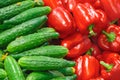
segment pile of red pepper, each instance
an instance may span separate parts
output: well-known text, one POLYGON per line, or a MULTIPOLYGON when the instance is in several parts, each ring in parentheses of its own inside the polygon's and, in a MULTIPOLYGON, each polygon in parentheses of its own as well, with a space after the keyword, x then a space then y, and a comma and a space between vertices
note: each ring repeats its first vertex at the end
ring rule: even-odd
POLYGON ((65 58, 68 59, 74 60, 76 61, 76 65, 75 67, 77 76, 77 80, 120 80, 120 0, 44 0, 45 4, 46 5, 51 7, 52 8, 52 12, 48 15, 48 23, 49 27, 53 27, 56 31, 60 33, 60 36, 61 44, 69 49, 69 52, 65 58))

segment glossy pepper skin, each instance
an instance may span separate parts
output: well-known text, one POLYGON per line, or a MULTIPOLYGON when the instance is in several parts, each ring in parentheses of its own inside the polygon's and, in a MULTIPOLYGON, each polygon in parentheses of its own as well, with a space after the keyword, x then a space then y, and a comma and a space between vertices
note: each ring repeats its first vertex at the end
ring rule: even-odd
POLYGON ((92 80, 106 80, 100 76, 95 78, 89 79, 92 80))
POLYGON ((83 35, 79 32, 75 32, 75 33, 70 36, 69 36, 65 38, 61 41, 61 45, 69 49, 71 49, 78 44, 83 41, 83 35))
POLYGON ((63 2, 64 7, 69 11, 72 12, 77 4, 81 1, 77 0, 62 0, 63 2))
POLYGON ((61 45, 67 47, 69 50, 68 54, 66 56, 67 59, 74 59, 82 55, 87 51, 90 49, 92 44, 90 38, 89 40, 88 36, 84 35, 81 35, 79 32, 74 34, 73 35, 66 38, 61 42, 61 45))
POLYGON ((95 10, 90 3, 86 3, 82 4, 81 3, 77 4, 73 11, 73 15, 75 19, 76 23, 76 24, 78 28, 82 34, 88 34, 89 32, 88 28, 90 28, 88 27, 92 25, 97 22, 98 22, 98 15, 95 10))
POLYGON ((108 51, 104 51, 106 52, 103 52, 102 58, 103 57, 101 62, 99 63, 102 65, 101 70, 101 76, 106 80, 120 80, 120 75, 119 77, 120 71, 120 55, 117 53, 108 51))
POLYGON ((45 5, 45 6, 49 6, 53 9, 60 6, 61 7, 63 7, 63 4, 61 0, 43 0, 43 1, 45 5))
POLYGON ((88 80, 92 78, 98 77, 99 75, 99 62, 95 57, 88 55, 83 55, 85 56, 81 56, 75 60, 76 62, 76 67, 75 65, 76 72, 75 72, 77 75, 77 80, 88 80))
POLYGON ((54 8, 50 14, 48 16, 48 25, 53 28, 58 32, 60 33, 60 37, 63 38, 67 36, 73 32, 74 32, 75 28, 75 25, 74 20, 72 16, 69 12, 69 10, 68 12, 65 8, 61 7, 58 7, 54 8), (63 33, 65 34, 62 34, 63 33))
POLYGON ((104 10, 105 10, 110 20, 112 21, 117 19, 120 18, 120 0, 100 0, 104 10), (111 17, 111 15, 112 15, 112 16, 111 17))
POLYGON ((102 31, 102 33, 98 39, 98 43, 101 49, 110 51, 119 52, 120 50, 120 26, 115 25, 111 25, 105 30, 107 31, 102 31))

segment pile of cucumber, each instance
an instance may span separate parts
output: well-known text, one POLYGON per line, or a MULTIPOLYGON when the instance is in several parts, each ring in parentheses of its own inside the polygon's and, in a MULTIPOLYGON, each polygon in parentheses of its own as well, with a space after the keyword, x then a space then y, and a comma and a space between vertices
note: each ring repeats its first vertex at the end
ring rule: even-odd
POLYGON ((51 40, 59 38, 59 34, 52 28, 44 27, 46 24, 47 18, 47 14, 51 13, 51 8, 48 6, 44 6, 44 2, 41 0, 0 0, 0 80, 75 80, 76 78, 75 71, 73 67, 75 66, 75 62, 64 59, 64 58, 68 52, 68 49, 62 46, 53 44, 50 43, 51 40))

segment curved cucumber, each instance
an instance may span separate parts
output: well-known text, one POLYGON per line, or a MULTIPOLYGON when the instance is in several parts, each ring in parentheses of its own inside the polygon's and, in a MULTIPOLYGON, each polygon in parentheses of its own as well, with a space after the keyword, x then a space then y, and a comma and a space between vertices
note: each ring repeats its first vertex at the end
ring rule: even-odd
POLYGON ((47 15, 51 10, 51 8, 47 6, 43 7, 37 7, 29 9, 23 12, 8 20, 6 20, 5 19, 4 24, 12 25, 16 25, 24 22, 29 20, 40 16, 47 15))
POLYGON ((75 66, 75 62, 66 60, 65 59, 61 59, 49 57, 43 56, 27 56, 20 58, 18 61, 19 65, 24 68, 30 70, 54 70, 62 68, 75 66))
POLYGON ((68 49, 62 46, 52 45, 47 45, 49 46, 45 46, 34 49, 26 51, 21 53, 15 54, 11 54, 11 57, 12 55, 15 59, 19 59, 20 57, 27 56, 48 56, 52 57, 61 58, 65 56, 66 56, 67 52, 68 54, 68 49))
POLYGON ((9 80, 25 80, 25 78, 21 69, 17 62, 13 57, 9 56, 7 56, 4 62, 5 69, 7 73, 9 80))
POLYGON ((21 1, 23 2, 16 3, 12 5, 10 5, 6 7, 1 8, 0 11, 0 21, 6 20, 24 11, 28 9, 33 7, 35 4, 35 2, 31 0, 27 0, 25 1, 21 1))
POLYGON ((32 31, 39 27, 40 26, 41 26, 47 21, 47 17, 45 16, 41 16, 43 17, 39 17, 28 21, 16 26, 12 28, 2 32, 1 34, 0 32, 0 47, 3 47, 3 45, 7 45, 8 43, 12 41, 17 37, 28 34, 32 31))
POLYGON ((42 32, 44 33, 38 33, 30 34, 25 36, 19 37, 21 38, 18 38, 10 43, 7 47, 7 51, 11 53, 16 53, 28 50, 39 46, 51 39, 58 38, 59 34, 56 32, 48 33, 42 32))
POLYGON ((5 70, 4 69, 0 69, 0 80, 6 78, 7 76, 7 74, 5 70))
POLYGON ((4 7, 17 2, 22 1, 24 0, 0 0, 0 7, 4 7))

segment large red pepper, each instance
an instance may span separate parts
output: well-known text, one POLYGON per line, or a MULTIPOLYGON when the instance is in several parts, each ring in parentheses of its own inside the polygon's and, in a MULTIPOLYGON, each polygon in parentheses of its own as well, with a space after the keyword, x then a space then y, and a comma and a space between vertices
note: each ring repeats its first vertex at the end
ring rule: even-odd
POLYGON ((105 12, 101 10, 96 10, 92 7, 93 6, 88 3, 82 4, 79 3, 75 8, 73 14, 74 17, 78 28, 79 28, 80 32, 83 33, 88 34, 88 32, 91 36, 95 35, 93 36, 97 35, 98 36, 102 30, 106 28, 106 25, 109 25, 107 23, 108 21, 107 16, 105 12), (78 17, 79 15, 79 19, 78 17))
POLYGON ((108 16, 111 21, 114 20, 115 20, 119 18, 120 18, 120 0, 100 0, 104 10, 105 10, 108 16))
POLYGON ((92 78, 98 77, 99 75, 99 62, 95 57, 88 55, 83 55, 85 56, 81 56, 75 60, 76 62, 75 71, 77 72, 75 72, 77 75, 77 80, 88 80, 92 78))
POLYGON ((53 9, 60 6, 61 7, 63 7, 63 4, 61 0, 43 0, 45 5, 45 6, 49 6, 53 9))
POLYGON ((106 80, 120 80, 120 75, 119 77, 120 71, 120 55, 117 53, 106 51, 104 53, 103 51, 102 60, 103 61, 100 61, 101 66, 102 64, 101 71, 101 76, 106 80))
POLYGON ((54 8, 50 14, 48 16, 48 24, 49 26, 54 28, 54 29, 60 33, 60 37, 63 38, 67 36, 73 32, 74 32, 75 28, 75 25, 74 20, 72 16, 65 8, 61 7, 58 7, 54 8))
POLYGON ((110 25, 107 29, 106 31, 102 31, 103 34, 101 34, 98 40, 98 43, 100 47, 104 50, 112 51, 117 52, 119 52, 120 50, 120 26, 114 25, 110 25))

